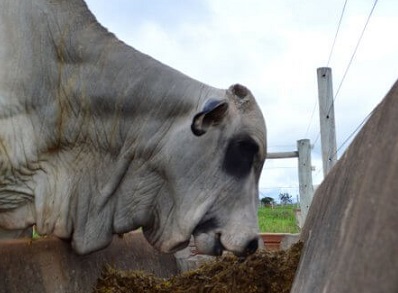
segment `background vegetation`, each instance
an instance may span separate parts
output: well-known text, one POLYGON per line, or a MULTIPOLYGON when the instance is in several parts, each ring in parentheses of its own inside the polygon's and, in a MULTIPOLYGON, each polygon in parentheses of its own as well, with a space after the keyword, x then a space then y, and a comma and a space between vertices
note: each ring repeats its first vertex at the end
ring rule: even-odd
POLYGON ((269 205, 263 206, 258 209, 259 226, 261 232, 276 233, 299 233, 299 228, 296 219, 294 210, 297 208, 297 204, 287 204, 285 205, 269 205))
POLYGON ((261 199, 261 205, 258 209, 258 219, 261 233, 298 233, 300 230, 297 224, 295 213, 295 209, 298 208, 297 204, 293 204, 290 195, 286 193, 280 193, 279 197, 281 204, 277 205, 273 198, 267 197, 261 199))

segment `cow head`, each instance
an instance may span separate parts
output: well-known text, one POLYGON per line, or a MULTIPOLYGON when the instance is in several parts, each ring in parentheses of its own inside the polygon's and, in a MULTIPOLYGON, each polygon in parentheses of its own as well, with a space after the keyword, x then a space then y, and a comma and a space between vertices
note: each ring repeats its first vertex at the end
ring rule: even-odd
POLYGON ((224 249, 239 255, 251 253, 257 249, 258 239, 258 230, 257 213, 258 183, 266 152, 266 135, 263 117, 251 93, 242 85, 234 85, 221 96, 206 98, 189 120, 172 131, 163 150, 167 157, 164 163, 164 175, 167 179, 164 184, 164 193, 159 193, 158 204, 154 205, 153 220, 150 226, 144 227, 144 232, 148 240, 156 247, 163 251, 171 252, 186 246, 192 233, 199 251, 206 254, 220 255, 224 249))
POLYGON ((9 230, 22 229, 35 224, 40 234, 51 234, 71 241, 72 247, 80 254, 93 252, 109 245, 113 234, 127 232, 141 227, 150 243, 163 252, 173 252, 183 247, 194 234, 199 250, 211 254, 219 254, 224 249, 240 254, 250 253, 256 249, 258 228, 256 210, 259 177, 266 153, 265 124, 261 113, 251 93, 244 86, 236 85, 226 91, 213 88, 190 78, 124 44, 98 24, 83 1, 58 1, 56 6, 46 1, 28 2, 10 1, 0 4, 0 94, 0 228, 9 230), (19 17, 13 17, 17 10, 19 17))

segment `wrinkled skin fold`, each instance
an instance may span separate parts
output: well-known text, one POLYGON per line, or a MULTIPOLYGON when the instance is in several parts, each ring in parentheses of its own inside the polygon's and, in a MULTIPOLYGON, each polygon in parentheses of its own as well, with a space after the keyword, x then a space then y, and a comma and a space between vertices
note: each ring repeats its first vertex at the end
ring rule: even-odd
POLYGON ((160 251, 173 252, 186 246, 193 233, 200 250, 210 254, 218 254, 223 250, 229 250, 239 255, 251 253, 255 250, 258 230, 256 206, 259 179, 266 152, 266 133, 264 119, 252 94, 246 87, 236 84, 225 90, 214 88, 192 79, 181 73, 124 44, 100 25, 82 0, 3 0, 0 6, 0 228, 10 230, 24 229, 35 224, 39 233, 70 240, 76 253, 85 254, 104 248, 111 242, 113 234, 127 232, 142 227, 147 240, 160 251))

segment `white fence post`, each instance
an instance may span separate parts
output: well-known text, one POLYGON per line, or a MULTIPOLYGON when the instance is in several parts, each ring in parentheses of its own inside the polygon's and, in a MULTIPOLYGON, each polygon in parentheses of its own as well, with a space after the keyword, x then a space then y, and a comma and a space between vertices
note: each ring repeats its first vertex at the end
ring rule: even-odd
POLYGON ((300 196, 301 218, 301 224, 304 224, 309 208, 311 204, 314 192, 312 178, 311 152, 311 147, 309 139, 303 139, 297 141, 298 155, 298 167, 299 189, 300 196))

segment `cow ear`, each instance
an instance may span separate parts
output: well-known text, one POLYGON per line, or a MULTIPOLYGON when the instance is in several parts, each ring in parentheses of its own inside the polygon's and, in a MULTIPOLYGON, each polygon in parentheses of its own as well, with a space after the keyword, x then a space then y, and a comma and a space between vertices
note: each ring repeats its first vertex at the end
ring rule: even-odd
POLYGON ((205 134, 210 127, 219 124, 225 116, 228 108, 228 103, 224 100, 209 99, 205 103, 201 112, 197 113, 194 117, 191 125, 191 129, 194 135, 199 136, 205 134))

